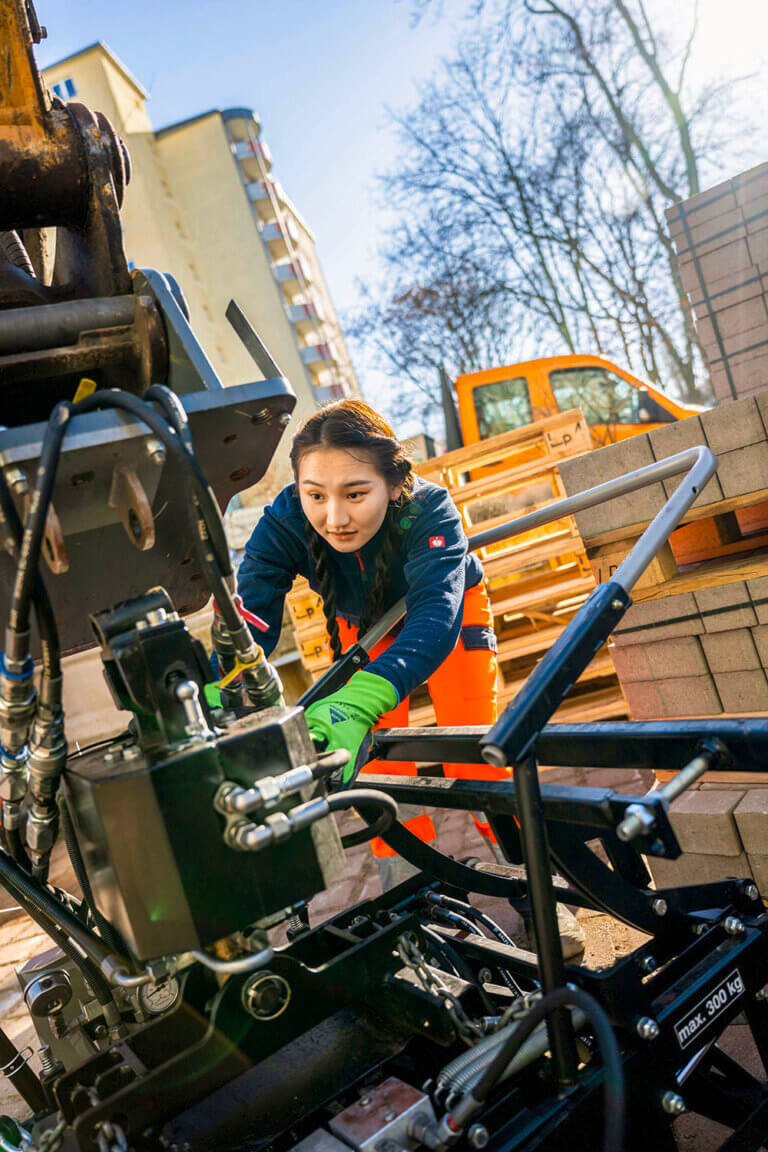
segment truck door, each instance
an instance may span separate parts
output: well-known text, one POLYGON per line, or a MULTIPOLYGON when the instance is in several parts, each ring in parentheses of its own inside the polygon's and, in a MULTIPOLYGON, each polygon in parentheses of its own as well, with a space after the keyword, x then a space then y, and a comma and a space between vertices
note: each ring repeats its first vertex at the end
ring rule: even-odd
POLYGON ((549 380, 557 407, 562 411, 573 408, 581 408, 598 446, 622 440, 650 430, 660 424, 674 421, 677 417, 654 400, 651 405, 647 389, 640 388, 618 374, 602 366, 582 366, 549 371, 549 380))

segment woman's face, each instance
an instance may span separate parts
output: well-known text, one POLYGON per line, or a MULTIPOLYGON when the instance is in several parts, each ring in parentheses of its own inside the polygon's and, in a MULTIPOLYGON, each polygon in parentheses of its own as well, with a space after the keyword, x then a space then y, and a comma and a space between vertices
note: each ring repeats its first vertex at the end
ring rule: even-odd
POLYGON ((383 523, 390 500, 396 500, 402 491, 402 485, 390 486, 374 465, 372 455, 363 449, 354 451, 332 448, 319 447, 306 452, 300 459, 298 467, 298 489, 303 510, 313 528, 335 550, 346 553, 357 551, 372 539, 383 523))

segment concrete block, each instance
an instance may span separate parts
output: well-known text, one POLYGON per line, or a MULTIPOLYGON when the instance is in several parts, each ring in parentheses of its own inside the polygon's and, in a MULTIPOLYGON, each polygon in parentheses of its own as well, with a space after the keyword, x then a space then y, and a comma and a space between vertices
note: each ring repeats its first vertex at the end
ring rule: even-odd
POLYGON ((675 637, 698 635, 704 631, 704 624, 697 604, 691 592, 679 595, 644 601, 631 607, 614 632, 612 638, 615 644, 635 645, 640 643, 647 644, 675 637))
POLYGON ((758 624, 768 624, 768 576, 763 576, 746 581, 747 590, 757 619, 758 624))
POLYGON ((757 231, 747 234, 747 245, 748 251, 753 262, 762 266, 768 264, 768 227, 764 227, 757 231))
POLYGON ((705 632, 710 633, 726 631, 756 625, 758 621, 744 582, 738 581, 732 583, 699 590, 692 594, 702 618, 705 632))
MULTIPOLYGON (((562 462, 558 470, 567 494, 572 495, 609 480, 618 478, 641 467, 654 463, 654 458, 647 433, 562 462)), ((579 531, 585 540, 604 532, 647 521, 653 518, 666 501, 660 482, 629 495, 613 499, 597 507, 578 514, 576 518, 579 531)))
POLYGON ((717 474, 719 478, 723 493, 726 498, 758 491, 768 486, 768 441, 751 445, 722 454, 719 458, 717 474))
MULTIPOLYGON (((664 426, 649 433, 651 448, 657 461, 662 460, 687 449, 708 443, 700 417, 696 416, 687 418, 664 426)), ((708 504, 723 499, 723 493, 717 474, 715 474, 694 502, 694 507, 701 504, 708 504)), ((673 493, 683 479, 683 475, 663 481, 663 485, 667 498, 673 493)))
POLYGON ((647 863, 651 872, 656 888, 660 889, 721 881, 728 878, 753 879, 752 873, 746 853, 736 855, 707 855, 700 853, 685 853, 676 861, 652 857, 647 857, 647 863))
POLYGON ((768 438, 755 397, 748 397, 736 401, 724 409, 716 407, 701 414, 700 421, 708 445, 717 456, 749 445, 763 442, 768 438))
POLYGON ((768 624, 761 624, 751 629, 751 633, 761 667, 768 670, 768 624))
MULTIPOLYGON (((699 256, 699 266, 704 283, 708 284, 721 278, 747 269, 757 261, 751 256, 745 236, 699 256)), ((680 261, 680 271, 684 289, 689 293, 701 287, 701 280, 692 259, 685 254, 680 261)))
POLYGON ((650 642, 644 646, 645 661, 651 672, 651 679, 658 680, 674 677, 693 677, 707 674, 709 670, 698 636, 684 636, 650 642))
POLYGON ((748 861, 754 880, 758 887, 763 901, 768 900, 768 855, 762 854, 750 853, 748 856, 748 861))
POLYGON ((720 337, 723 341, 764 325, 768 322, 768 310, 762 293, 739 303, 726 303, 721 300, 715 312, 714 321, 709 315, 698 320, 697 327, 701 341, 708 345, 717 340, 715 329, 715 322, 720 337))
POLYGON ((620 681, 624 685, 637 682, 650 681, 654 678, 647 658, 645 645, 620 645, 612 644, 608 647, 610 655, 620 681))
POLYGON ((748 628, 704 634, 701 638, 701 645, 705 653, 708 670, 714 673, 736 672, 761 668, 761 663, 752 634, 748 628))
POLYGON ((742 790, 729 789, 714 791, 688 791, 671 805, 669 816, 683 852, 694 852, 708 855, 737 856, 744 850, 733 813, 745 795, 742 790))
POLYGON ((691 300, 698 317, 700 310, 702 315, 709 315, 710 305, 716 310, 723 304, 730 306, 762 294, 763 288, 760 269, 756 264, 747 269, 725 277, 706 286, 707 292, 700 288, 691 293, 691 300))
MULTIPOLYGON (((708 675, 668 678, 656 682, 661 699, 664 717, 707 716, 719 714, 723 710, 713 677, 708 675)), ((766 682, 766 689, 768 697, 768 682, 766 682)))
MULTIPOLYGON (((734 388, 737 396, 756 393, 755 399, 759 401, 760 391, 768 388, 768 343, 762 348, 754 349, 750 352, 730 357, 728 362, 734 388)), ((733 401, 723 361, 722 360, 708 369, 718 403, 733 401)))
POLYGON ((763 669, 714 674, 714 680, 722 705, 722 710, 727 713, 747 713, 768 711, 768 680, 763 669))
POLYGON ((664 706, 661 699, 658 683, 654 681, 621 683, 627 702, 631 718, 635 720, 639 720, 663 718, 665 715, 664 706))
POLYGON ((748 853, 768 855, 768 788, 754 788, 746 791, 734 811, 734 818, 743 844, 748 853))

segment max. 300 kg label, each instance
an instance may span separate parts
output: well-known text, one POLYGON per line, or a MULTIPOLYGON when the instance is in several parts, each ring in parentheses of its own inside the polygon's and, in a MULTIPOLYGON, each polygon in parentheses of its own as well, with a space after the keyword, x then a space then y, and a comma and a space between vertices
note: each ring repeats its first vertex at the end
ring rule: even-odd
POLYGON ((686 1016, 673 1026, 681 1050, 689 1046, 700 1032, 723 1012, 731 1002, 745 992, 744 981, 738 969, 734 969, 710 992, 706 994, 686 1016))

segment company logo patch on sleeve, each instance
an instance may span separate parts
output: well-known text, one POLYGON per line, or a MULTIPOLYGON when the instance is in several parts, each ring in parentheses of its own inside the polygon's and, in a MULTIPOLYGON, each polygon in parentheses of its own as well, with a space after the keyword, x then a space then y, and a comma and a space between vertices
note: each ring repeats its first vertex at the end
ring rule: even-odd
POLYGON ((445 540, 444 536, 434 536, 429 538, 429 548, 445 548, 445 540))

